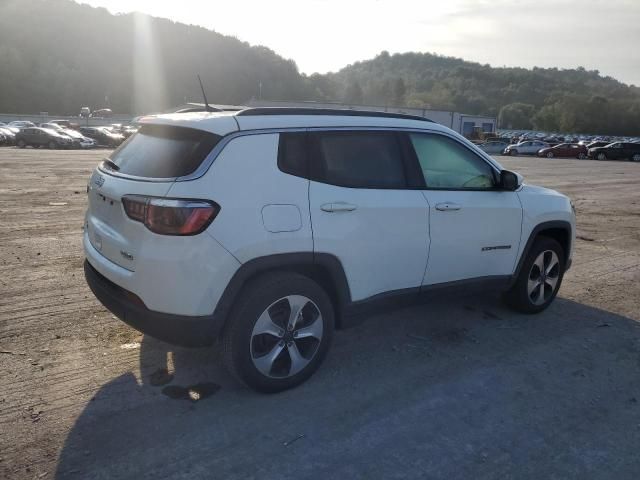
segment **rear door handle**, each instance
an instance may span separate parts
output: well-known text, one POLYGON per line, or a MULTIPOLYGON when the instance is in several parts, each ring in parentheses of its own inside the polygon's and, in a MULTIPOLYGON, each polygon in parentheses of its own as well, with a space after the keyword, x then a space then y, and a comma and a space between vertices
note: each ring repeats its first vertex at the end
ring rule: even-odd
POLYGON ((347 212, 356 210, 357 206, 355 205, 344 202, 335 202, 331 203, 326 203, 321 206, 321 210, 327 212, 347 212))
POLYGON ((442 202, 444 203, 439 203, 435 205, 436 210, 441 211, 456 211, 461 209, 462 207, 458 204, 457 204, 450 202, 442 202))

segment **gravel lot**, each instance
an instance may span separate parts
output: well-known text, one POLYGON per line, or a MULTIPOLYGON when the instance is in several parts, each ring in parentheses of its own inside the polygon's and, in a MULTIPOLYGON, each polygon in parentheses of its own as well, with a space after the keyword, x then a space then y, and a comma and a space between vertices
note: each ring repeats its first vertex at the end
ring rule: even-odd
POLYGON ((292 391, 270 396, 256 394, 236 384, 220 367, 217 349, 181 350, 142 336, 117 320, 93 298, 82 276, 81 232, 87 176, 105 152, 0 149, 0 474, 4 478, 239 478, 388 478, 640 479, 640 164, 529 158, 502 158, 504 166, 523 173, 528 182, 555 188, 573 197, 578 213, 578 241, 572 270, 566 275, 558 300, 544 313, 533 317, 515 314, 502 307, 496 294, 438 298, 424 305, 378 314, 360 326, 338 333, 324 367, 307 383, 292 391))

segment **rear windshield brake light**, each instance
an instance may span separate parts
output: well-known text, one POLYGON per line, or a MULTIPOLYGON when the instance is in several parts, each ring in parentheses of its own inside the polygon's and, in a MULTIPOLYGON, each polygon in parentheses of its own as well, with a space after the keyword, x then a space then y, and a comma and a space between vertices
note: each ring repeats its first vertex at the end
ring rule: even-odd
POLYGON ((122 200, 125 212, 130 219, 144 224, 148 229, 157 234, 185 236, 199 234, 208 227, 220 211, 220 206, 214 202, 206 200, 178 199, 151 197, 136 195, 125 195, 122 200))

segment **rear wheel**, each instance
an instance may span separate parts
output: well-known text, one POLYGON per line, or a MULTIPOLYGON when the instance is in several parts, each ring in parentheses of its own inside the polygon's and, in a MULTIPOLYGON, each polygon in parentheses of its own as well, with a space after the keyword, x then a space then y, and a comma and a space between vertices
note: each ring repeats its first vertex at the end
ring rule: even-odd
POLYGON ((600 160, 606 160, 607 158, 605 154, 604 153, 601 153, 597 154, 597 159, 600 160))
POLYGON ((535 241, 525 259, 516 282, 504 296, 505 302, 514 309, 524 313, 537 313, 547 308, 554 299, 560 287, 564 273, 565 263, 565 254, 560 244, 552 238, 540 236, 535 241))
POLYGON ((239 380, 258 391, 271 393, 288 389, 298 385, 310 377, 318 368, 326 355, 332 338, 334 326, 334 314, 331 300, 319 285, 307 277, 295 273, 279 272, 264 275, 250 282, 242 293, 228 320, 223 337, 224 360, 227 367, 239 380))

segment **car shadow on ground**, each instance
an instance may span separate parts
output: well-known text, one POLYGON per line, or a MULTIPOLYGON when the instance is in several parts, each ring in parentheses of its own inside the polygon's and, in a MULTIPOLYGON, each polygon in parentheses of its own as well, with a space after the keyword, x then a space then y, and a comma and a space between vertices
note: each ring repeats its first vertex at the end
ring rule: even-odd
POLYGON ((220 366, 219 352, 215 349, 180 350, 145 336, 140 353, 140 376, 128 373, 104 385, 78 418, 60 453, 56 478, 419 478, 638 478, 640 474, 640 374, 640 325, 634 320, 560 298, 544 313, 531 316, 515 314, 501 306, 496 296, 434 299, 426 304, 376 315, 357 327, 338 332, 325 364, 309 381, 296 389, 273 395, 257 394, 236 383, 220 366))

